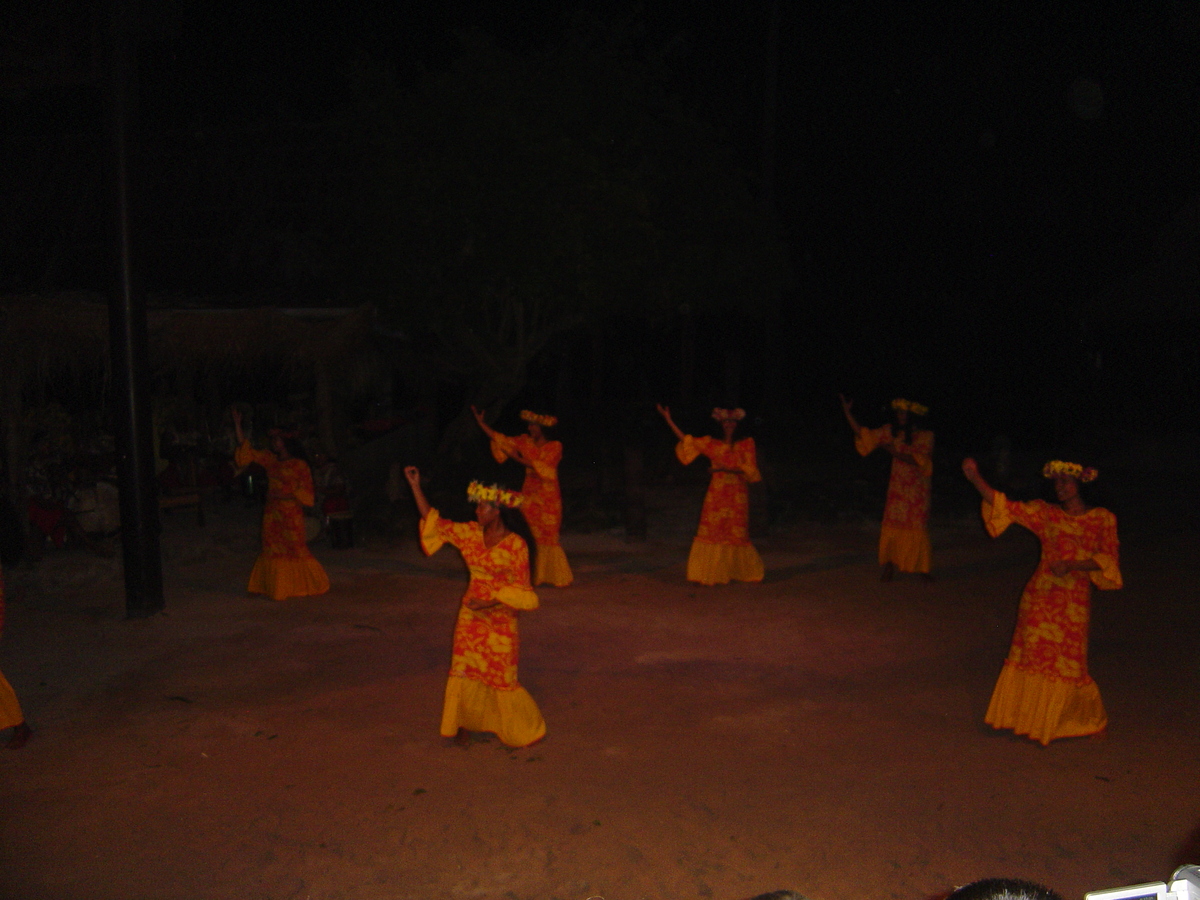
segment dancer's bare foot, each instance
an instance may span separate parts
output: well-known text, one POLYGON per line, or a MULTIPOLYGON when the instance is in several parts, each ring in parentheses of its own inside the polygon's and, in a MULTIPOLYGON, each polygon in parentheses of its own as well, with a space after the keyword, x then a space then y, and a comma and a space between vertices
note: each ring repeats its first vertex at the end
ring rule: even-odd
POLYGON ((460 727, 453 739, 454 745, 466 748, 470 747, 472 741, 470 733, 465 729, 460 727))
POLYGON ((895 571, 893 563, 888 562, 884 565, 881 577, 881 581, 886 582, 891 582, 894 578, 894 571, 895 571))
POLYGON ((32 730, 27 723, 23 722, 13 728, 13 734, 5 746, 8 750, 19 750, 25 746, 32 734, 32 730))

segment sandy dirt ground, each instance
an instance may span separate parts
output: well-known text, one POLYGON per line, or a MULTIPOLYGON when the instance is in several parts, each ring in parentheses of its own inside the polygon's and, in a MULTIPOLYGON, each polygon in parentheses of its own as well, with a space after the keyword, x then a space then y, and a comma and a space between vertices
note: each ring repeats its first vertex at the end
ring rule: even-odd
POLYGON ((334 583, 328 596, 275 603, 243 593, 257 547, 257 513, 240 502, 212 506, 205 528, 180 509, 165 521, 166 612, 126 622, 117 563, 69 551, 49 552, 38 569, 7 572, 11 599, 0 664, 18 692, 36 734, 25 750, 0 753, 0 897, 39 900, 336 900, 743 898, 786 887, 815 900, 936 897, 969 880, 1000 875, 1034 879, 1077 899, 1089 890, 1164 879, 1177 864, 1200 862, 1200 725, 1195 534, 1122 534, 1126 590, 1097 597, 1090 662, 1112 720, 1107 738, 1060 741, 1047 748, 984 727, 981 717, 1011 634, 1018 596, 1037 558, 1035 539, 1017 529, 990 541, 975 520, 940 524, 934 534, 938 581, 881 583, 873 557, 877 527, 795 524, 759 542, 769 572, 766 584, 700 588, 682 578, 697 497, 659 495, 655 514, 648 543, 627 546, 618 534, 565 535, 577 584, 541 592, 542 608, 523 617, 520 677, 544 710, 549 736, 533 749, 509 750, 493 739, 456 747, 436 733, 452 628, 466 573, 452 547, 427 560, 412 541, 369 540, 348 551, 315 546, 334 583))

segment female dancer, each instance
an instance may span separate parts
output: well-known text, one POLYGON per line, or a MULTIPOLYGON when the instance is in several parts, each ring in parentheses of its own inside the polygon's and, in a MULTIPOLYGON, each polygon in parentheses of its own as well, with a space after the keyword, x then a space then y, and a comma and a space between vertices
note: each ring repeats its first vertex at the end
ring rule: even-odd
POLYGON ((917 427, 912 418, 925 415, 928 411, 923 405, 900 398, 891 401, 895 422, 873 430, 862 427, 851 413, 852 401, 839 394, 845 416, 855 434, 855 446, 860 455, 865 456, 881 446, 893 457, 879 545, 879 563, 883 567, 882 581, 892 581, 895 571, 921 574, 927 580, 931 580, 931 550, 927 526, 930 504, 934 433, 917 427))
POLYGON ((304 449, 295 435, 276 430, 271 431, 271 451, 259 451, 252 448, 243 431, 241 411, 234 406, 232 415, 239 444, 235 454, 235 463, 240 469, 256 462, 266 470, 268 477, 268 496, 262 519, 262 549, 250 576, 248 590, 252 593, 264 594, 274 600, 324 594, 329 590, 329 580, 323 568, 308 549, 305 532, 303 507, 311 507, 315 501, 311 472, 304 458, 304 449))
MULTIPOLYGON (((15 693, 1 671, 0 674, 0 731, 12 728, 13 732, 5 746, 8 749, 15 750, 23 748, 33 733, 26 721, 15 693)), ((4 597, 2 572, 0 572, 0 631, 2 631, 4 616, 4 597)))
POLYGON ((524 495, 475 482, 468 487, 468 498, 475 503, 476 522, 458 523, 441 518, 423 495, 418 468, 411 465, 404 470, 422 520, 420 528, 421 546, 430 556, 446 542, 458 548, 468 566, 470 581, 462 599, 454 633, 452 661, 444 698, 441 735, 464 741, 468 731, 493 732, 508 746, 525 747, 543 738, 546 725, 532 696, 516 681, 519 649, 517 619, 520 611, 536 609, 539 601, 529 582, 529 545, 519 532, 525 530, 519 509, 524 495))
POLYGON ((985 482, 974 459, 966 458, 962 466, 965 475, 981 494, 984 523, 991 536, 999 536, 1013 521, 1031 530, 1042 543, 1041 559, 1022 596, 1013 641, 990 701, 985 721, 996 728, 1010 729, 1045 744, 1055 739, 1100 733, 1106 728, 1107 718, 1098 689, 1087 670, 1087 648, 1092 586, 1113 590, 1123 586, 1118 564, 1118 542, 1115 515, 1104 509, 1086 504, 1079 487, 1095 479, 1097 471, 1072 462, 1052 461, 1045 465, 1042 475, 1052 480, 1058 503, 1012 501, 985 482))
POLYGON ((760 481, 762 477, 757 467, 755 442, 750 437, 734 442, 734 436, 738 423, 746 415, 742 409, 714 409, 711 416, 719 423, 722 439, 685 435, 673 421, 668 407, 658 404, 656 408, 678 439, 676 454, 681 463, 688 465, 702 454, 710 460, 712 477, 703 505, 698 529, 690 551, 687 568, 687 580, 707 585, 723 584, 733 580, 758 583, 765 575, 761 558, 748 538, 749 502, 747 484, 760 481))
POLYGON ((559 540, 562 515, 562 502, 557 470, 563 451, 561 442, 549 439, 544 431, 557 425, 556 417, 523 410, 520 417, 527 423, 528 434, 509 437, 497 432, 485 423, 483 412, 472 405, 471 410, 478 424, 491 441, 491 450, 497 462, 502 463, 511 458, 526 468, 526 474, 522 489, 526 499, 521 508, 537 546, 533 582, 535 586, 545 583, 564 588, 572 583, 573 575, 559 540))

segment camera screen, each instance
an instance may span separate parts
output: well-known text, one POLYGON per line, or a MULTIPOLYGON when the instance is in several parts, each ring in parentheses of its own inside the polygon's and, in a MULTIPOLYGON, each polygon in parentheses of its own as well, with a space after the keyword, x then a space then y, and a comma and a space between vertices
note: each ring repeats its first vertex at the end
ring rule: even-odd
POLYGON ((1086 900, 1158 900, 1166 896, 1166 886, 1163 882, 1116 889, 1090 892, 1086 896, 1086 900))

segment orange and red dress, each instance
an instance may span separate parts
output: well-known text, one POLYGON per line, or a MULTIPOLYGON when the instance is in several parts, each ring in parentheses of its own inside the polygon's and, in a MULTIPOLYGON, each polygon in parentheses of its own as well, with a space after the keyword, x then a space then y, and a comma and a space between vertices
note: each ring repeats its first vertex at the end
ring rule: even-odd
MULTIPOLYGON (((13 689, 1 671, 0 673, 0 731, 20 725, 25 721, 24 716, 17 697, 13 689)), ((0 572, 0 632, 2 632, 4 617, 4 597, 2 572, 0 572)))
POLYGON ((520 508, 529 525, 537 547, 536 561, 532 581, 535 586, 545 583, 561 588, 572 583, 573 575, 559 540, 562 516, 562 502, 557 470, 563 451, 561 441, 548 440, 539 445, 528 435, 509 437, 497 434, 491 441, 491 450, 497 462, 504 463, 511 455, 514 448, 533 464, 527 468, 522 490, 526 500, 520 508))
POLYGON ((1087 651, 1092 587, 1114 590, 1122 586, 1116 518, 1110 511, 1097 507, 1075 516, 1045 501, 1013 502, 997 491, 993 503, 984 502, 981 510, 989 534, 999 536, 1013 521, 1031 530, 1042 543, 1040 563, 1022 594, 1013 641, 990 701, 985 723, 1031 737, 1044 745, 1057 738, 1081 736, 1101 732, 1108 722, 1098 688, 1088 673, 1087 651), (1050 571, 1051 564, 1058 560, 1095 561, 1099 570, 1070 572, 1059 578, 1050 571))
POLYGON ((494 732, 506 746, 524 747, 540 739, 546 732, 545 723, 534 699, 517 681, 519 646, 517 622, 519 611, 536 609, 539 601, 530 584, 528 546, 520 536, 511 532, 489 549, 485 542, 482 527, 476 522, 456 523, 439 517, 436 509, 431 509, 421 523, 420 541, 425 554, 431 555, 447 542, 460 550, 471 577, 460 607, 454 633, 451 667, 446 687, 440 733, 450 738, 460 730, 494 732), (472 609, 468 603, 497 602, 486 609, 472 609))
POLYGON ((899 571, 909 573, 929 573, 931 569, 931 550, 928 529, 931 493, 932 460, 934 433, 927 430, 913 430, 910 443, 894 435, 890 424, 877 429, 859 429, 854 445, 861 456, 866 456, 880 446, 888 446, 913 458, 914 462, 903 461, 893 456, 879 546, 879 564, 884 565, 891 563, 899 571))
POLYGON ((303 507, 312 506, 315 500, 311 471, 307 463, 299 459, 280 460, 273 452, 256 450, 246 441, 239 446, 235 455, 235 464, 240 468, 256 462, 266 470, 268 477, 268 495, 262 519, 262 549, 250 576, 248 590, 252 593, 264 594, 275 600, 326 593, 330 586, 327 574, 307 546, 303 507))
POLYGON ((707 585, 723 584, 733 580, 758 583, 765 576, 761 558, 749 539, 749 500, 747 484, 761 481, 762 477, 757 467, 755 442, 750 437, 729 444, 716 438, 686 436, 676 446, 676 457, 686 466, 702 454, 709 459, 713 470, 703 505, 698 529, 690 550, 687 568, 687 580, 707 585))

